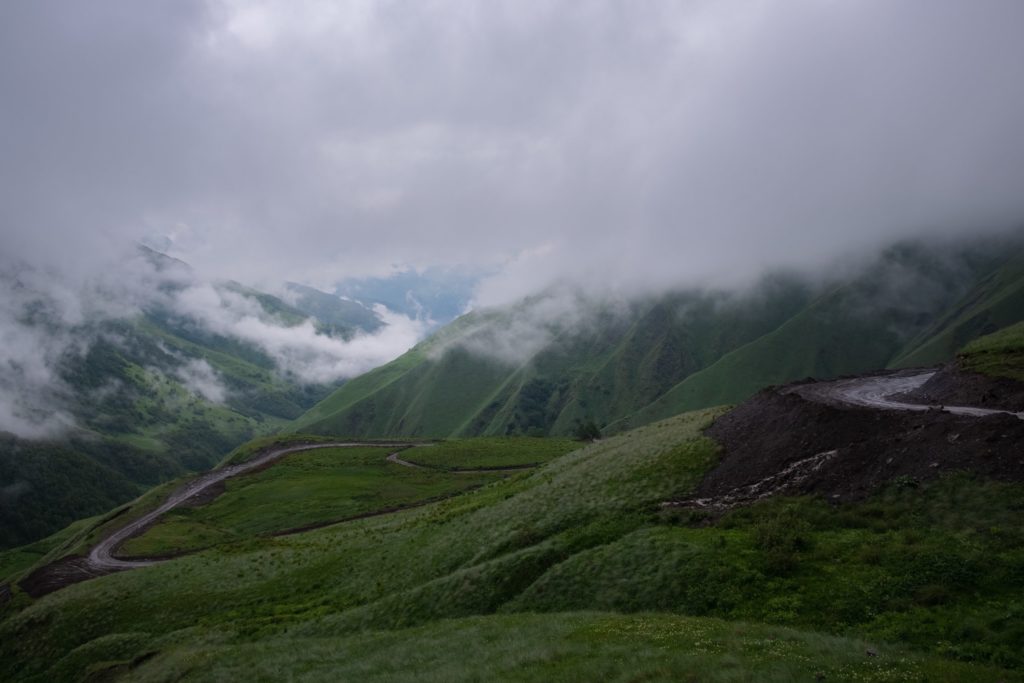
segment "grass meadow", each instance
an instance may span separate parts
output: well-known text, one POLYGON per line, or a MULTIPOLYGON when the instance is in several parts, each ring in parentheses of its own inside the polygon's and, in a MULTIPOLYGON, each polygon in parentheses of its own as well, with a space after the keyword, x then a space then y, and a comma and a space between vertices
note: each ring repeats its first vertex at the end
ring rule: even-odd
POLYGON ((474 489, 421 507, 278 537, 260 536, 261 530, 300 518, 271 520, 261 508, 267 495, 283 496, 276 507, 312 494, 341 513, 402 495, 430 497, 447 478, 464 482, 473 475, 403 469, 376 479, 382 449, 347 449, 353 482, 332 479, 341 461, 325 450, 273 466, 228 491, 204 511, 237 534, 200 553, 71 586, 34 602, 19 594, 0 611, 0 680, 72 680, 85 675, 143 681, 248 679, 358 680, 816 680, 920 681, 927 680, 1022 680, 1024 640, 1024 488, 956 475, 925 486, 900 481, 865 502, 836 506, 811 498, 780 498, 711 519, 658 503, 685 498, 717 458, 717 445, 700 433, 720 410, 683 414, 552 458, 541 467, 495 478, 474 489), (439 477, 385 482, 392 477, 439 477))

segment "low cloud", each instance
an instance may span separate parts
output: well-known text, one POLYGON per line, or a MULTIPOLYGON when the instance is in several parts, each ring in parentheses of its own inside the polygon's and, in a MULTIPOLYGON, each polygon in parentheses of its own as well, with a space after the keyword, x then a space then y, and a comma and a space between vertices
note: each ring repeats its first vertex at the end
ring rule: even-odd
POLYGON ((202 359, 191 359, 177 368, 174 373, 178 380, 182 382, 186 389, 208 401, 219 404, 223 404, 226 398, 227 390, 219 374, 208 362, 202 359))
MULTIPOLYGON (((585 289, 572 284, 578 280, 570 275, 537 296, 521 289, 519 301, 481 307, 431 350, 435 360, 454 347, 513 366, 521 366, 543 351, 574 340, 578 335, 592 335, 635 320, 631 315, 667 295, 675 298, 674 316, 682 322, 693 314, 703 314, 709 305, 732 316, 728 309, 758 307, 761 302, 778 306, 778 294, 788 297, 799 291, 809 298, 838 293, 842 298, 842 315, 874 325, 884 318, 887 331, 897 340, 916 333, 922 321, 933 320, 977 285, 980 270, 997 265, 1007 254, 1018 253, 1024 246, 1024 231, 1017 230, 966 237, 954 236, 896 242, 880 247, 858 249, 820 265, 747 272, 743 277, 707 278, 690 286, 664 284, 659 288, 620 286, 613 275, 585 289)), ((528 258, 546 258, 550 252, 544 249, 528 258)), ((491 284, 485 281, 483 291, 491 284)))
POLYGON ((375 306, 374 311, 385 325, 374 333, 358 333, 349 340, 343 340, 318 332, 312 320, 308 319, 298 324, 286 325, 274 319, 254 300, 235 291, 209 283, 197 283, 183 290, 173 299, 176 312, 198 322, 204 329, 252 343, 273 358, 282 371, 306 383, 328 383, 360 374, 398 356, 416 343, 429 328, 429 321, 412 319, 390 311, 385 306, 375 306))
MULTIPOLYGON (((81 362, 92 345, 102 338, 119 343, 104 330, 103 323, 138 316, 153 310, 169 311, 202 330, 240 340, 266 352, 282 375, 303 383, 330 383, 362 373, 396 357, 418 342, 430 326, 430 321, 411 319, 379 305, 373 310, 384 325, 373 333, 357 333, 346 341, 318 332, 311 318, 292 325, 266 312, 258 301, 230 287, 205 281, 183 265, 132 253, 97 275, 79 280, 12 262, 0 263, 0 285, 7 294, 0 298, 0 429, 28 438, 56 436, 74 427, 75 392, 61 376, 61 369, 81 362)), ((197 395, 215 403, 223 403, 228 395, 222 376, 204 360, 184 357, 164 349, 167 359, 177 365, 168 373, 197 395)), ((93 390, 93 398, 120 389, 111 384, 93 390)))
POLYGON ((575 287, 565 285, 550 287, 541 294, 533 296, 515 305, 477 311, 468 321, 464 321, 456 334, 431 348, 431 357, 437 359, 453 347, 461 348, 476 355, 492 358, 506 364, 516 366, 524 364, 541 351, 571 336, 598 331, 608 317, 625 313, 629 305, 629 301, 608 295, 597 298, 575 287))
POLYGON ((635 291, 699 284, 728 286, 770 268, 811 265, 902 237, 995 229, 1024 220, 1024 92, 1019 88, 1024 4, 1016 0, 858 0, 738 0, 553 2, 525 0, 461 3, 191 0, 159 4, 104 0, 82 4, 43 1, 0 5, 0 88, 6 107, 1 122, 0 199, 6 252, 74 271, 101 263, 109 244, 150 238, 216 278, 308 282, 324 289, 344 278, 455 264, 506 267, 477 293, 478 306, 509 302, 566 278, 579 286, 635 291))
POLYGON ((42 289, 44 282, 35 270, 24 268, 0 270, 0 283, 5 293, 0 298, 0 431, 8 431, 23 436, 38 438, 59 434, 73 423, 68 408, 69 389, 57 371, 60 362, 68 354, 80 354, 84 347, 83 341, 71 335, 64 324, 64 320, 82 321, 83 308, 72 290, 65 287, 42 289))

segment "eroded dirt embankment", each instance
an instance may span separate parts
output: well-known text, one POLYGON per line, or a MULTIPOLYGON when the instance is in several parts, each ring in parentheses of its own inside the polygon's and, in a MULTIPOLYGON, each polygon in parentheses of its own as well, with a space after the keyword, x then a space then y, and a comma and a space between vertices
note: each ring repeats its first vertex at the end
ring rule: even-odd
POLYGON ((907 399, 918 402, 947 405, 959 405, 1008 410, 1016 412, 1024 411, 1024 384, 1007 378, 992 377, 964 370, 954 363, 941 368, 920 388, 905 395, 907 399))
POLYGON ((960 469, 1001 480, 1024 481, 1024 421, 1012 415, 967 416, 932 410, 916 412, 828 404, 809 400, 798 393, 770 387, 718 419, 705 433, 723 445, 722 461, 703 479, 694 497, 698 507, 728 507, 777 493, 821 495, 835 501, 862 499, 886 483, 903 476, 908 481, 924 481, 960 469))

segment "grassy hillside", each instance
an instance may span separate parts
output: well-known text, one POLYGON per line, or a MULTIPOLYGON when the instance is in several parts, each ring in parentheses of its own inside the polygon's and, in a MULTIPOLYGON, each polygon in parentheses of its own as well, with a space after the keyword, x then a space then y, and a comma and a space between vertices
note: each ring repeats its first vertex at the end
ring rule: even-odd
MULTIPOLYGON (((302 670, 314 681, 349 672, 359 678, 440 680, 600 678, 670 680, 697 676, 733 680, 893 680, 1021 680, 1024 612, 1022 487, 956 476, 918 487, 896 484, 863 503, 835 507, 811 499, 777 499, 728 514, 712 523, 681 510, 661 510, 658 502, 685 497, 716 459, 716 445, 699 433, 717 413, 706 411, 676 417, 561 455, 534 472, 519 473, 432 505, 287 536, 241 539, 165 563, 77 584, 34 602, 18 592, 0 613, 0 677, 27 681, 121 674, 128 680, 286 678, 302 670)), ((218 499, 236 508, 236 519, 259 518, 262 500, 253 487, 299 486, 306 464, 301 460, 274 477, 273 467, 218 499)), ((323 476, 322 462, 314 458, 309 484, 323 476)), ((89 525, 68 533, 91 534, 89 525)))
POLYGON ((23 575, 34 566, 39 566, 67 554, 68 545, 81 539, 87 530, 96 526, 102 516, 95 516, 77 520, 56 533, 34 542, 5 550, 0 550, 0 578, 0 586, 4 580, 11 580, 23 575))
POLYGON ((1017 322, 1024 318, 1024 256, 1018 252, 1001 267, 985 277, 944 315, 909 344, 889 365, 896 367, 907 367, 932 365, 948 361, 959 349, 972 340, 1017 322))
MULTIPOLYGON (((63 332, 82 341, 82 352, 67 353, 56 370, 65 386, 62 407, 73 416, 76 428, 69 438, 31 441, 4 434, 0 442, 0 492, 9 492, 0 497, 0 549, 36 540, 75 520, 131 499, 148 487, 188 471, 207 469, 234 447, 256 436, 276 431, 330 393, 335 385, 305 385, 279 371, 273 358, 252 343, 211 331, 195 320, 167 308, 152 308, 139 317, 83 325, 63 332)), ((270 321, 287 326, 308 320, 309 314, 275 297, 229 282, 225 289, 255 301, 270 321)), ((331 314, 330 322, 317 323, 349 336, 359 329, 373 329, 365 318, 345 318, 348 307, 339 298, 319 293, 338 302, 334 310, 320 298, 316 307, 331 314)), ((27 320, 43 328, 62 329, 60 319, 51 314, 43 293, 27 320)), ((148 250, 140 253, 160 272, 188 270, 186 265, 148 250)), ((173 291, 183 285, 172 279, 160 285, 173 291)), ((316 290, 304 290, 299 303, 313 299, 316 290)), ((359 306, 362 315, 379 320, 359 306)))
POLYGON ((294 430, 353 436, 396 434, 423 436, 529 434, 571 435, 581 423, 593 422, 613 432, 689 410, 741 401, 762 387, 806 377, 827 378, 887 367, 950 360, 964 342, 1024 317, 1024 258, 1020 241, 996 241, 984 244, 948 245, 900 244, 885 251, 875 261, 815 285, 777 274, 746 293, 684 292, 626 306, 598 305, 579 298, 569 323, 537 312, 564 305, 542 296, 505 310, 476 313, 464 317, 404 356, 344 386, 293 424, 294 430), (546 339, 537 349, 534 339, 546 339))
POLYGON ((681 378, 711 362, 736 345, 755 339, 784 321, 805 305, 810 292, 800 280, 778 276, 766 279, 758 292, 746 295, 696 292, 678 294, 624 308, 579 301, 587 309, 580 325, 532 320, 531 306, 546 306, 545 298, 505 311, 491 311, 465 316, 402 357, 345 385, 293 424, 294 430, 355 436, 393 434, 419 436, 534 434, 571 434, 581 421, 611 422, 652 401, 681 378), (494 357, 480 350, 500 346, 507 335, 521 334, 524 329, 546 335, 549 341, 526 358, 503 357, 494 357))
POLYGON ((938 255, 904 247, 889 251, 882 261, 852 282, 833 288, 776 330, 728 354, 710 366, 686 378, 648 406, 615 426, 620 428, 711 405, 737 403, 764 387, 808 377, 829 378, 887 367, 931 364, 951 360, 961 345, 955 341, 974 338, 982 327, 1004 317, 1019 321, 1024 315, 1024 271, 1020 271, 1021 256, 1008 260, 989 255, 969 253, 953 268, 938 255), (970 325, 961 324, 964 319, 975 321, 970 325))
POLYGON ((0 549, 39 539, 75 520, 129 500, 154 484, 190 471, 209 468, 234 446, 277 428, 330 389, 299 387, 276 375, 269 358, 257 356, 255 350, 234 351, 235 341, 198 343, 175 334, 173 328, 159 317, 108 323, 88 334, 96 339, 83 356, 67 357, 61 371, 70 392, 70 410, 78 427, 68 437, 35 441, 6 434, 0 442, 0 490, 11 491, 0 503, 0 549), (224 403, 213 402, 189 388, 179 372, 191 362, 206 362, 230 393, 224 403))
POLYGON ((294 307, 317 321, 321 329, 335 336, 339 336, 347 339, 359 332, 372 332, 378 330, 383 324, 372 310, 357 302, 295 283, 288 283, 287 290, 294 298, 294 307))
POLYGON ((455 474, 430 469, 409 467, 385 460, 389 450, 378 447, 326 448, 294 454, 275 466, 252 475, 228 480, 224 494, 208 504, 197 508, 185 507, 171 512, 159 523, 125 545, 122 555, 148 557, 172 554, 380 512, 384 510, 413 506, 423 501, 451 496, 455 493, 481 486, 500 476, 496 473, 455 474))
POLYGON ((429 467, 455 471, 468 469, 524 467, 541 464, 581 447, 581 443, 567 439, 520 437, 486 437, 450 440, 402 452, 402 459, 429 467))
MULTIPOLYGON (((414 390, 406 386, 420 382, 430 384, 421 378, 447 345, 471 328, 478 316, 463 316, 417 345, 395 360, 350 380, 314 406, 292 423, 291 430, 304 433, 331 432, 349 435, 362 435, 369 434, 415 436, 411 430, 399 428, 406 422, 400 409, 404 408, 414 390), (364 420, 373 421, 373 428, 360 423, 364 420)), ((469 378, 473 384, 486 384, 486 378, 495 373, 494 364, 480 358, 483 372, 478 376, 469 378)), ((427 436, 436 436, 436 429, 427 436)))
POLYGON ((1024 322, 1022 322, 976 340, 967 345, 958 356, 959 363, 965 369, 995 377, 1003 377, 1024 382, 1024 322))
POLYGON ((738 402, 765 386, 803 377, 828 378, 884 366, 898 342, 896 330, 888 327, 885 320, 849 315, 852 293, 844 287, 823 296, 773 331, 727 354, 709 366, 692 374, 616 427, 621 428, 631 424, 641 424, 694 408, 738 402))
POLYGON ((905 680, 954 681, 1019 680, 995 668, 963 664, 851 638, 839 638, 778 627, 656 614, 627 615, 590 612, 546 615, 500 615, 447 620, 416 628, 319 639, 279 637, 257 645, 210 645, 180 648, 147 662, 134 670, 128 665, 110 667, 115 671, 131 671, 126 681, 163 681, 180 677, 199 681, 287 678, 290 672, 302 671, 303 680, 318 681, 354 680, 367 681, 577 681, 581 680, 674 682, 687 680, 728 681, 757 681, 831 680, 884 681, 905 680), (869 650, 879 653, 875 658, 864 655, 869 650))

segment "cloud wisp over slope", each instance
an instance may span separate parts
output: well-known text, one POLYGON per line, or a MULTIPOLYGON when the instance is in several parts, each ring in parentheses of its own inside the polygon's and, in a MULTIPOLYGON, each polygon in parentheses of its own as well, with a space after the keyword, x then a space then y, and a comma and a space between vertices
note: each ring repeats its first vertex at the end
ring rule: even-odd
POLYGON ((250 343, 261 349, 277 362, 279 369, 305 383, 327 383, 355 376, 398 356, 417 342, 429 324, 427 320, 410 318, 379 305, 374 307, 374 313, 384 324, 374 333, 359 333, 346 341, 318 331, 311 317, 297 324, 286 325, 267 316, 256 300, 209 282, 198 281, 191 284, 171 297, 170 305, 174 311, 196 322, 208 331, 250 343))
MULTIPOLYGON (((281 377, 300 384, 329 384, 361 374, 401 354, 421 338, 431 321, 411 318, 378 305, 373 313, 383 324, 373 331, 358 330, 344 338, 317 328, 312 319, 284 320, 263 308, 260 302, 231 283, 219 283, 204 279, 182 264, 156 266, 153 260, 137 251, 109 261, 101 274, 70 282, 60 274, 0 259, 0 283, 6 295, 0 299, 0 431, 9 431, 27 438, 57 435, 77 424, 71 413, 82 396, 67 383, 64 373, 70 365, 81 364, 92 346, 101 340, 118 345, 125 343, 118 331, 104 323, 134 319, 151 312, 206 336, 215 335, 237 341, 267 355, 281 377)), ((175 363, 171 375, 192 393, 214 403, 224 403, 230 392, 215 368, 203 359, 187 357, 161 345, 162 352, 175 363)), ((98 391, 118 391, 116 385, 98 391)))
POLYGON ((99 263, 110 242, 169 235, 176 253, 208 272, 238 279, 296 280, 326 287, 347 276, 388 273, 396 267, 489 263, 501 268, 477 293, 480 304, 511 300, 559 278, 635 290, 710 279, 727 282, 766 267, 817 262, 898 236, 1003 227, 1024 217, 1024 93, 1019 86, 1024 6, 1014 0, 950 1, 693 0, 688 2, 378 2, 179 0, 152 3, 106 0, 89 4, 45 0, 0 8, 0 89, 6 108, 0 123, 0 216, 5 252, 51 261, 66 271, 99 263))

